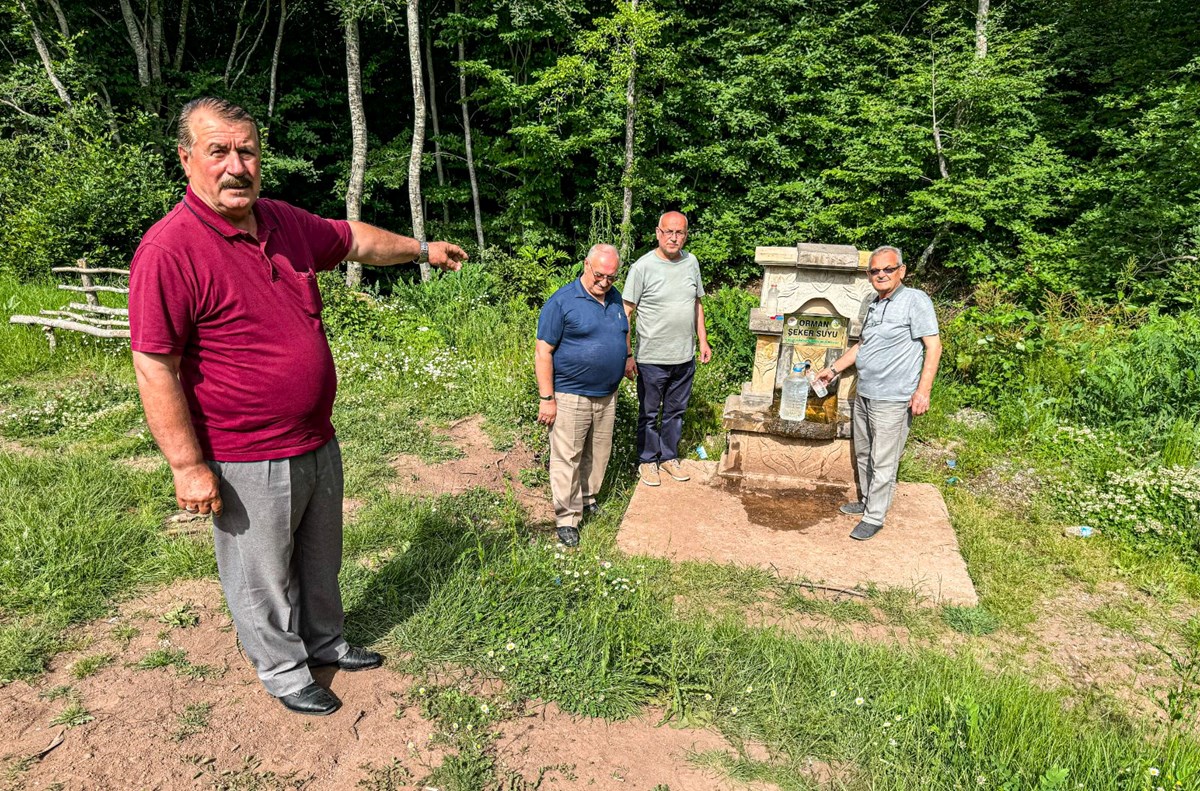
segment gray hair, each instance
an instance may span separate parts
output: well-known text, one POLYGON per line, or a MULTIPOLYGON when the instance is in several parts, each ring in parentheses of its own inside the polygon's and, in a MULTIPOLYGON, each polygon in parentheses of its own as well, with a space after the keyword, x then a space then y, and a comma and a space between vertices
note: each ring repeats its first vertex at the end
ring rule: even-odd
POLYGON ((604 243, 597 243, 592 246, 585 257, 585 262, 592 262, 595 256, 601 253, 606 253, 611 252, 617 259, 619 267, 621 263, 620 256, 618 249, 613 245, 604 243))
POLYGON ((255 131, 255 138, 258 139, 258 127, 253 117, 244 109, 224 99, 209 96, 195 99, 181 107, 177 139, 179 147, 190 153, 195 141, 195 136, 191 127, 191 115, 197 111, 205 111, 211 113, 219 119, 228 123, 248 123, 255 131))
POLYGON ((870 254, 868 261, 868 266, 873 259, 878 255, 882 253, 889 252, 895 255, 897 265, 904 266, 903 256, 901 250, 896 247, 888 245, 884 245, 873 250, 870 254))

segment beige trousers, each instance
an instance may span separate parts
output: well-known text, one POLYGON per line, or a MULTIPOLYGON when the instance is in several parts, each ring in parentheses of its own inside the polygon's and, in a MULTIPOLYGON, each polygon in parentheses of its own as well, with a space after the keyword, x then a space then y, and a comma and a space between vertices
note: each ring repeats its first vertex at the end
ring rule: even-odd
POLYGON ((556 392, 557 414, 549 436, 550 451, 549 476, 557 526, 578 527, 585 507, 594 504, 610 458, 617 396, 616 392, 604 397, 592 397, 556 392))

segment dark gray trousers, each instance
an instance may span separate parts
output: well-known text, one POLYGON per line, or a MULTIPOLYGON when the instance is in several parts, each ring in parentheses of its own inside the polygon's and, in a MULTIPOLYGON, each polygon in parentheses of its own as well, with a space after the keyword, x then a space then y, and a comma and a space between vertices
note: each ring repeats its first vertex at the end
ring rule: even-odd
POLYGON ((341 451, 335 438, 319 449, 291 458, 253 462, 209 462, 219 479, 224 512, 214 520, 214 545, 221 583, 242 645, 267 691, 276 697, 291 694, 313 682, 307 663, 333 663, 349 649, 342 635, 344 617, 338 582, 342 553, 342 515, 343 481, 341 451))

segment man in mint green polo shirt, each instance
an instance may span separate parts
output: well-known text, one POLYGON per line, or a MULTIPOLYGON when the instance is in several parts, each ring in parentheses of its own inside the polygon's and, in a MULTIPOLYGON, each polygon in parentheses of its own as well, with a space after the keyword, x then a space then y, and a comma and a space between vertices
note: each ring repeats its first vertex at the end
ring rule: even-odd
POLYGON ((695 368, 696 344, 698 339, 700 363, 708 363, 711 358, 701 300, 704 290, 698 262, 695 256, 684 250, 688 232, 688 220, 681 212, 673 211, 662 215, 656 229, 657 247, 641 257, 632 265, 623 290, 625 312, 635 324, 637 335, 636 359, 639 414, 637 429, 637 447, 640 479, 644 485, 660 486, 660 469, 665 469, 675 481, 688 481, 689 477, 678 458, 683 419, 690 396, 695 368))

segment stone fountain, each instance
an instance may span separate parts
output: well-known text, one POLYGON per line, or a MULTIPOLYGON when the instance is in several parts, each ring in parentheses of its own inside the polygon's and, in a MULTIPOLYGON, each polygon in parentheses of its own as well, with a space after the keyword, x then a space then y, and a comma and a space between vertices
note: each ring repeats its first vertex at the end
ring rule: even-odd
POLYGON ((777 406, 782 382, 794 363, 804 359, 820 370, 859 340, 867 300, 875 296, 866 274, 868 253, 849 246, 799 244, 794 247, 758 247, 755 261, 765 268, 760 306, 750 312, 749 325, 756 337, 752 380, 726 399, 723 418, 727 447, 719 462, 686 460, 692 481, 678 482, 664 475, 661 487, 636 486, 616 540, 625 553, 760 567, 789 578, 850 592, 899 586, 929 603, 977 604, 977 597, 961 555, 940 490, 930 484, 898 483, 885 529, 869 542, 855 542, 847 536, 858 519, 837 513, 838 506, 856 497, 849 415, 857 378, 851 368, 822 399, 811 393, 804 421, 780 420, 777 406), (771 312, 766 302, 773 285, 778 295, 777 308, 771 312))

